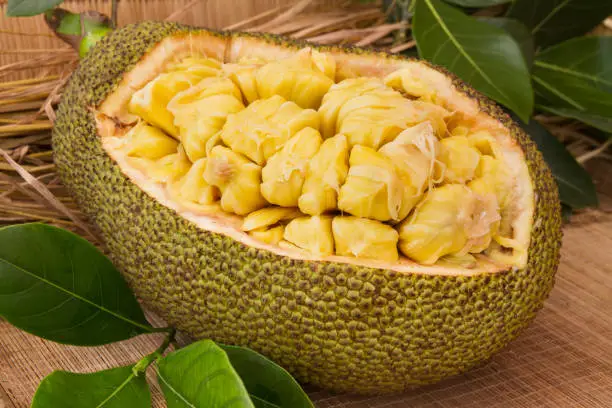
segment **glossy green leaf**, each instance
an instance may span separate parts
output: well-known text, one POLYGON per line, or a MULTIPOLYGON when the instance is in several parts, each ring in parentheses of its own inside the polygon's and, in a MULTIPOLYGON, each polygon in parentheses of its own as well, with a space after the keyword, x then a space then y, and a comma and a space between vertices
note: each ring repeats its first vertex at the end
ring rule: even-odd
POLYGON ((240 377, 234 369, 226 353, 211 340, 201 340, 186 347, 173 352, 158 361, 158 379, 168 404, 168 408, 200 407, 213 408, 255 408, 240 377))
POLYGON ((0 229, 0 315, 13 325, 25 331, 56 342, 77 345, 101 345, 125 339, 154 330, 147 322, 139 305, 123 278, 108 259, 88 241, 68 231, 47 225, 34 223, 10 226, 0 229))
POLYGON ((534 64, 533 78, 536 90, 539 94, 549 101, 551 105, 571 109, 605 117, 612 118, 612 37, 602 37, 593 36, 573 39, 550 48, 539 54, 534 64))
POLYGON ((493 17, 479 17, 480 20, 504 30, 511 35, 520 47, 528 67, 532 68, 535 51, 533 38, 525 25, 518 21, 513 19, 501 17, 491 18, 493 17))
POLYGON ((506 16, 523 22, 530 30, 538 47, 546 47, 586 33, 592 29, 612 13, 612 1, 608 0, 514 0, 506 16))
POLYGON ((65 0, 8 0, 6 15, 10 17, 17 17, 32 16, 40 14, 62 3, 65 0))
POLYGON ((536 121, 532 119, 528 124, 519 122, 523 128, 537 145, 549 167, 557 183, 561 202, 575 209, 596 206, 598 205, 598 199, 595 187, 591 177, 588 173, 565 148, 563 144, 536 121))
POLYGON ((523 119, 528 120, 533 110, 533 91, 531 85, 529 71, 519 46, 509 33, 503 30, 464 14, 439 0, 417 0, 413 23, 413 32, 420 55, 431 62, 445 67, 481 92, 511 109, 523 119))
POLYGON ((538 109, 563 117, 575 119, 596 128, 612 134, 612 117, 605 117, 591 113, 581 111, 574 109, 562 108, 538 105, 538 109))
POLYGON ((81 374, 63 371, 56 371, 44 378, 40 384, 32 402, 31 408, 48 408, 52 407, 73 408, 151 408, 151 397, 144 373, 137 376, 133 373, 133 365, 86 374, 81 374))
POLYGON ((511 2, 513 0, 445 0, 446 2, 454 4, 462 7, 473 8, 489 7, 491 6, 503 4, 511 2))
POLYGON ((247 348, 225 345, 219 345, 227 354, 232 365, 241 378, 252 400, 257 408, 279 407, 304 408, 314 408, 314 406, 299 384, 286 370, 260 354, 247 348))

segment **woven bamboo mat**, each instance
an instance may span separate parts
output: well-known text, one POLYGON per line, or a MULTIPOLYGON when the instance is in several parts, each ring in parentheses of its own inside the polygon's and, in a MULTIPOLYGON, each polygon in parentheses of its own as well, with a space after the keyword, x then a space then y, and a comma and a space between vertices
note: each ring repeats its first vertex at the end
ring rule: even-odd
MULTIPOLYGON (((529 328, 504 351, 479 368, 443 383, 403 394, 383 397, 363 397, 347 395, 334 395, 321 390, 306 388, 318 408, 388 408, 411 407, 436 408, 465 407, 575 407, 602 408, 612 407, 612 163, 596 160, 588 166, 595 175, 601 199, 601 209, 576 215, 565 229, 562 259, 555 287, 544 308, 529 328)), ((156 348, 161 339, 155 335, 143 336, 108 346, 93 348, 83 348, 58 345, 21 332, 0 321, 0 408, 19 408, 28 407, 39 381, 56 368, 80 372, 93 371, 133 362, 156 348)), ((159 390, 155 384, 153 397, 155 407, 165 407, 159 390)))

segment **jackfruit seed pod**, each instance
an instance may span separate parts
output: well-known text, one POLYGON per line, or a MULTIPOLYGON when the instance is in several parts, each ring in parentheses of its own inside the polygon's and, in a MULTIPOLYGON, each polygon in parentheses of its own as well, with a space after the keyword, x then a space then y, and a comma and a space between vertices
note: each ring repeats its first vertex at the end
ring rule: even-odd
POLYGON ((467 138, 458 136, 452 136, 441 140, 440 145, 439 161, 444 165, 444 172, 443 177, 439 170, 436 174, 436 179, 442 179, 446 183, 465 183, 473 179, 481 156, 480 152, 472 146, 467 138))
MULTIPOLYGON (((341 186, 338 198, 338 209, 358 217, 369 218, 384 221, 394 220, 399 222, 401 215, 409 213, 404 208, 404 198, 406 191, 392 162, 385 156, 368 147, 357 145, 351 151, 349 161, 350 165, 346 182, 341 186)), ((409 189, 407 196, 411 197, 415 190, 409 189)))
POLYGON ((378 221, 356 217, 348 216, 336 216, 332 222, 332 228, 335 246, 336 255, 375 259, 387 261, 397 261, 399 257, 397 248, 398 238, 398 232, 391 227, 378 221))
POLYGON ((303 128, 310 127, 319 130, 319 117, 316 111, 308 109, 301 109, 297 104, 276 95, 270 98, 257 100, 238 113, 229 116, 221 134, 222 141, 233 150, 244 155, 262 167, 272 155, 282 148, 289 138, 303 128))
POLYGON ((311 48, 311 55, 312 61, 316 68, 330 79, 335 80, 336 72, 336 62, 334 58, 331 54, 324 52, 320 52, 311 48))
POLYGON ((180 144, 177 152, 160 158, 161 159, 154 160, 136 157, 127 157, 129 163, 147 175, 152 181, 156 182, 167 183, 181 177, 188 172, 191 167, 191 163, 187 157, 183 148, 180 144))
POLYGON ((245 217, 243 221, 242 228, 243 231, 250 231, 269 227, 282 221, 290 220, 304 215, 296 208, 276 207, 266 207, 259 210, 252 212, 245 217))
POLYGON ((334 254, 334 243, 332 233, 332 216, 322 216, 302 217, 294 219, 287 224, 284 231, 284 239, 298 247, 304 249, 317 256, 326 256, 334 254))
POLYGON ((261 192, 265 199, 270 203, 285 207, 297 207, 306 175, 306 169, 309 161, 317 152, 321 146, 322 140, 318 131, 312 128, 304 128, 296 133, 283 147, 280 151, 271 156, 262 171, 262 177, 261 192))
POLYGON ((221 207, 225 211, 240 215, 244 215, 264 207, 266 203, 260 192, 261 174, 261 167, 253 163, 243 156, 223 146, 215 146, 211 151, 211 153, 206 162, 206 167, 204 173, 204 179, 208 183, 219 188, 221 192, 221 207))
MULTIPOLYGON (((317 62, 324 65, 322 71, 313 60, 311 48, 307 48, 286 59, 271 62, 261 67, 256 73, 257 91, 261 98, 268 98, 274 95, 279 95, 305 109, 316 109, 320 106, 323 96, 333 84, 333 79, 327 76, 324 70, 332 70, 327 63, 331 58, 324 59, 319 54, 316 58, 317 62)), ((335 72, 335 62, 333 68, 335 72)))
POLYGON ((470 145, 479 150, 482 155, 486 155, 496 157, 501 157, 501 153, 499 144, 493 136, 489 132, 485 131, 476 131, 467 135, 470 145))
POLYGON ((429 102, 435 102, 436 96, 435 91, 431 85, 426 83, 422 78, 422 76, 412 68, 408 67, 397 70, 388 75, 384 78, 384 82, 387 86, 413 97, 419 98, 421 100, 429 102))
POLYGON ((203 77, 215 76, 218 75, 221 68, 221 63, 217 60, 213 58, 208 58, 204 56, 191 56, 172 63, 167 70, 169 72, 181 71, 195 73, 203 77))
POLYGON ((173 199, 188 207, 194 207, 194 205, 207 205, 212 204, 219 199, 220 194, 218 188, 207 183, 204 179, 204 171, 206 168, 206 158, 196 161, 185 175, 178 179, 168 185, 168 191, 173 199))
POLYGON ((405 218, 410 210, 417 204, 426 190, 438 180, 432 179, 436 171, 442 174, 444 170, 437 158, 440 148, 432 126, 430 122, 424 122, 418 125, 408 128, 400 133, 394 141, 388 143, 380 148, 379 152, 391 160, 398 172, 404 189, 403 210, 400 214, 400 219, 405 218))
POLYGON ((142 88, 134 93, 131 98, 128 105, 128 111, 133 114, 139 116, 147 122, 162 129, 168 134, 178 139, 179 137, 179 131, 174 122, 174 115, 167 108, 169 102, 176 94, 197 84, 204 77, 195 72, 175 71, 161 74, 142 88))
POLYGON ((170 137, 158 128, 148 125, 144 122, 138 122, 125 136, 123 140, 127 155, 156 160, 173 153, 177 152, 178 142, 174 139, 170 137))
POLYGON ((451 254, 464 255, 477 245, 482 244, 482 240, 491 235, 491 228, 499 219, 499 214, 488 199, 484 199, 466 186, 459 184, 447 184, 429 191, 424 199, 410 216, 399 225, 399 248, 404 255, 420 263, 428 265, 435 263, 440 257, 451 254))
POLYGON ((195 161, 206 156, 206 143, 221 130, 226 121, 228 115, 238 112, 244 108, 240 91, 231 80, 221 77, 211 77, 204 79, 197 85, 179 93, 169 102, 168 109, 174 116, 174 124, 179 128, 180 138, 191 161, 195 161))
POLYGON ((342 184, 344 184, 348 171, 348 158, 349 154, 348 143, 344 135, 340 134, 324 141, 321 145, 318 152, 314 155, 307 165, 305 181, 298 202, 298 206, 303 213, 313 215, 319 215, 327 211, 336 209, 338 193, 342 184))
POLYGON ((257 62, 241 61, 238 63, 229 63, 223 64, 222 69, 224 73, 240 90, 243 96, 244 101, 247 105, 255 101, 260 98, 257 88, 256 74, 258 69, 263 65, 263 62, 257 62))
POLYGON ((257 239, 272 245, 278 245, 283 239, 285 227, 284 225, 279 225, 272 227, 265 227, 249 231, 249 235, 257 239))

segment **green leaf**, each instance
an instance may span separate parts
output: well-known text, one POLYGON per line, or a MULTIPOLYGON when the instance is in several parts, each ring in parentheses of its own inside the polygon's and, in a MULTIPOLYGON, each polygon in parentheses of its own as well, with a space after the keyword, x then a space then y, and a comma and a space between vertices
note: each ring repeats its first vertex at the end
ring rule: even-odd
POLYGON ((488 7, 508 3, 513 0, 445 0, 445 1, 462 7, 475 8, 488 7))
POLYGON ((247 348, 218 344, 226 352, 232 365, 241 378, 254 403, 257 408, 278 407, 305 408, 314 408, 313 404, 297 382, 286 370, 260 354, 247 348))
POLYGON ((151 408, 151 397, 144 373, 136 377, 132 365, 86 374, 81 374, 62 371, 55 371, 42 380, 34 397, 31 407, 36 408, 60 407, 65 408, 126 408, 151 408))
POLYGON ((158 361, 158 376, 161 387, 168 403, 168 408, 200 407, 213 408, 255 408, 241 379, 232 366, 226 353, 211 340, 201 340, 186 347, 171 353, 158 361))
POLYGON ((530 30, 535 39, 536 45, 540 47, 546 47, 571 38, 585 34, 591 30, 612 13, 612 1, 608 0, 514 0, 506 16, 523 22, 530 30))
POLYGON ((10 17, 21 17, 38 15, 62 3, 65 0, 8 0, 8 5, 6 15, 10 17))
POLYGON ((539 54, 534 64, 533 78, 537 93, 549 101, 551 105, 580 111, 604 117, 612 118, 612 37, 601 37, 593 36, 573 39, 550 48, 539 54))
POLYGON ((565 204, 562 204, 562 218, 564 223, 568 223, 571 221, 571 217, 573 214, 573 208, 565 204))
POLYGON ((493 17, 479 17, 478 19, 487 23, 495 26, 504 30, 511 35, 520 47, 528 67, 531 69, 533 62, 535 51, 533 38, 525 25, 518 21, 513 19, 501 17, 491 18, 493 17))
POLYGON ((595 187, 591 177, 588 173, 565 148, 563 144, 536 121, 532 119, 528 124, 518 121, 536 144, 543 155, 545 160, 550 168, 559 188, 559 193, 561 202, 575 209, 589 207, 598 205, 598 199, 595 187))
POLYGON ((575 119, 601 130, 612 134, 612 117, 605 117, 591 113, 567 108, 549 107, 551 106, 538 105, 537 108, 559 116, 575 119))
POLYGON ((105 344, 129 338, 145 332, 155 331, 147 322, 139 305, 123 278, 108 259, 88 241, 68 231, 47 225, 34 223, 10 226, 0 229, 0 315, 12 324, 29 333, 60 343, 91 346, 105 344))
POLYGON ((445 67, 481 92, 511 109, 526 120, 531 116, 534 103, 529 71, 519 46, 510 35, 503 30, 464 14, 439 0, 417 0, 413 23, 413 31, 419 52, 422 57, 434 63, 445 67))

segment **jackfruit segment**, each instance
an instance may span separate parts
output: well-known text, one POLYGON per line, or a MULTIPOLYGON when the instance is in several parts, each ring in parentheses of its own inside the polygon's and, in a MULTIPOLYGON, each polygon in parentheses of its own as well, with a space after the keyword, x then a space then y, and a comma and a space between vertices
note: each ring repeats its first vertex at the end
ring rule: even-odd
POLYGON ((282 221, 290 220, 304 215, 296 208, 276 207, 267 207, 256 211, 252 212, 245 217, 242 226, 242 231, 250 231, 269 227, 282 221))
POLYGON ((266 203, 260 192, 261 174, 261 167, 253 163, 242 155, 222 146, 215 146, 207 160, 203 177, 207 183, 220 189, 221 193, 221 207, 224 211, 241 215, 245 215, 264 207, 266 203))
POLYGON ((335 75, 335 61, 330 57, 322 57, 317 51, 315 56, 310 48, 306 48, 289 58, 268 63, 259 69, 256 74, 257 91, 260 97, 265 99, 275 95, 279 95, 305 109, 318 109, 325 94, 334 83, 333 79, 335 75))
POLYGON ((284 225, 280 225, 268 228, 266 227, 249 231, 249 235, 257 239, 269 244, 278 245, 283 239, 285 227, 284 225))
POLYGON ((376 219, 382 221, 399 221, 407 215, 414 195, 414 190, 402 183, 394 165, 387 157, 365 146, 357 145, 351 151, 349 162, 350 166, 345 184, 340 189, 338 200, 338 208, 342 211, 359 217, 376 219))
POLYGON ((337 207, 337 199, 340 188, 344 183, 349 170, 348 163, 349 151, 347 139, 344 135, 340 134, 323 141, 318 151, 309 162, 307 166, 305 180, 303 185, 302 192, 298 200, 298 207, 303 213, 311 215, 319 215, 327 211, 335 210, 337 207))
POLYGON ((451 136, 440 141, 440 147, 439 160, 444 166, 444 172, 442 175, 440 169, 437 173, 436 178, 442 179, 447 183, 465 183, 473 179, 482 154, 476 148, 472 147, 469 141, 466 137, 456 136, 451 136))
POLYGON ((388 143, 380 148, 379 152, 390 159, 398 172, 403 185, 407 188, 411 187, 413 191, 413 204, 409 205, 411 209, 422 196, 427 189, 431 188, 433 184, 441 182, 445 171, 444 165, 438 159, 440 145, 430 122, 424 122, 406 129, 393 141, 388 143), (433 177, 437 172, 438 178, 433 177))
POLYGON ((462 184, 448 184, 428 191, 424 199, 410 216, 399 225, 399 247, 403 254, 420 263, 428 265, 435 263, 440 257, 447 255, 464 255, 473 250, 491 237, 491 229, 499 221, 500 217, 496 202, 491 196, 484 197, 462 184))
POLYGON ((397 248, 398 240, 398 232, 390 226, 377 221, 357 217, 347 216, 336 216, 332 222, 332 228, 335 246, 336 254, 353 257, 377 259, 391 262, 397 261, 399 257, 397 248))
POLYGON ((225 144, 233 150, 244 155, 261 166, 265 165, 268 159, 279 150, 294 135, 301 129, 309 127, 319 130, 319 118, 316 111, 301 108, 293 102, 287 101, 277 94, 267 99, 260 99, 247 106, 244 110, 229 116, 221 134, 221 138, 225 144))
POLYGON ((332 216, 324 215, 318 216, 302 217, 294 219, 287 224, 284 231, 284 239, 290 243, 309 252, 318 256, 328 256, 334 254, 334 241, 332 233, 332 216))
POLYGON ((322 118, 322 126, 324 135, 342 133, 346 135, 350 146, 360 145, 377 149, 382 145, 391 141, 403 130, 410 126, 429 120, 440 137, 446 133, 446 127, 445 118, 450 116, 450 112, 439 106, 431 103, 408 100, 400 93, 386 86, 379 80, 370 79, 365 81, 350 83, 346 86, 341 86, 346 80, 331 87, 330 91, 325 96, 319 112, 322 118))
POLYGON ((132 156, 155 160, 176 152, 179 144, 176 140, 168 136, 158 128, 148 125, 141 121, 125 135, 124 144, 127 156, 132 156))
POLYGON ((384 78, 384 82, 387 86, 411 96, 427 102, 435 102, 436 95, 434 90, 429 86, 410 69, 405 68, 397 70, 388 75, 384 78))
POLYGON ((177 152, 160 158, 156 160, 138 157, 128 157, 127 159, 130 164, 142 172, 153 181, 164 183, 170 182, 182 176, 188 172, 191 167, 191 163, 188 159, 181 145, 179 145, 177 152))
POLYGON ((194 163, 186 174, 168 185, 168 190, 175 201, 187 204, 198 204, 207 205, 215 203, 220 198, 220 193, 218 188, 207 183, 204 178, 204 173, 206 166, 207 158, 201 158, 194 163))
POLYGON ((262 178, 261 191, 264 198, 270 203, 285 207, 297 207, 299 198, 301 194, 306 174, 306 169, 308 162, 318 151, 322 142, 321 136, 318 131, 312 128, 304 128, 295 134, 283 147, 280 151, 271 156, 266 165, 262 171, 262 178))
POLYGON ((168 103, 176 94, 197 84, 203 77, 200 73, 196 72, 175 71, 175 72, 162 73, 143 88, 133 94, 128 105, 128 111, 133 114, 139 116, 147 122, 162 129, 168 134, 178 139, 179 137, 179 131, 174 122, 174 114, 168 110, 168 103))
POLYGON ((337 255, 396 262, 401 254, 419 263, 473 268, 479 261, 470 254, 483 253, 500 246, 520 250, 520 245, 513 238, 513 187, 516 181, 504 160, 501 145, 489 131, 480 129, 468 117, 435 104, 437 95, 410 70, 399 70, 382 79, 361 77, 334 83, 336 68, 332 55, 307 49, 288 59, 270 62, 251 58, 224 64, 206 57, 191 57, 175 63, 131 98, 130 109, 142 118, 119 143, 129 162, 153 181, 165 184, 170 198, 190 210, 207 214, 223 212, 244 216, 241 229, 255 239, 287 249, 306 250, 318 256, 337 255), (163 132, 169 128, 180 143, 163 132))
POLYGON ((221 77, 210 77, 204 79, 194 86, 177 94, 168 104, 168 109, 174 116, 174 123, 179 129, 180 138, 191 161, 195 161, 207 155, 206 146, 208 141, 222 130, 228 115, 241 111, 245 107, 242 103, 242 96, 239 89, 231 80, 221 77))

